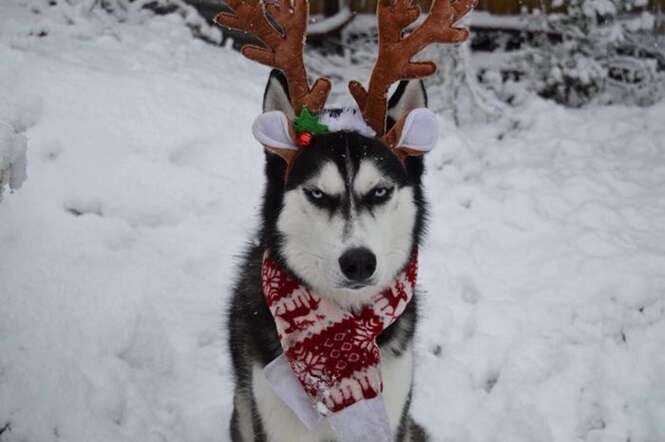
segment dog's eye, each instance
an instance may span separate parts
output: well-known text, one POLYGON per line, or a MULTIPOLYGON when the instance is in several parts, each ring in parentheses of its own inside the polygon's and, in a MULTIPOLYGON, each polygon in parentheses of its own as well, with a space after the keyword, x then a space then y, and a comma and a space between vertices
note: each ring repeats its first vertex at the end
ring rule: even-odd
POLYGON ((375 198, 379 198, 383 197, 387 194, 387 190, 385 187, 381 187, 373 190, 373 195, 375 198))
POLYGON ((378 186, 372 189, 368 195, 370 202, 374 204, 379 204, 388 200, 393 192, 393 187, 378 186))
POLYGON ((327 194, 316 188, 304 188, 303 190, 309 202, 319 207, 323 207, 332 208, 337 204, 338 198, 332 195, 327 194))
POLYGON ((304 192, 308 199, 312 200, 319 201, 323 200, 326 196, 327 195, 320 190, 316 188, 303 188, 304 192))

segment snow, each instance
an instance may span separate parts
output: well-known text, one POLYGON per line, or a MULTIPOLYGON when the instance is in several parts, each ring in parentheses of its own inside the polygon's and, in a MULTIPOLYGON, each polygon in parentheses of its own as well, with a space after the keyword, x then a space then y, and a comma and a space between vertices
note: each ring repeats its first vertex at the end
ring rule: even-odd
POLYGON ((419 333, 422 352, 418 367, 429 381, 416 387, 415 415, 441 430, 441 440, 498 441, 656 441, 665 439, 665 254, 665 195, 662 191, 665 170, 662 119, 664 104, 647 109, 613 107, 573 111, 533 99, 510 125, 461 130, 447 126, 441 150, 430 155, 428 183, 434 224, 422 261, 426 264, 420 283, 425 287, 424 324, 419 333))
MULTIPOLYGON (((542 20, 536 20, 532 17, 519 15, 498 15, 492 14, 486 11, 475 10, 470 12, 463 22, 466 26, 470 26, 476 29, 498 29, 518 31, 535 31, 546 30, 543 26, 542 20)), ((356 15, 354 19, 345 30, 353 34, 359 34, 364 33, 371 29, 375 29, 377 24, 375 14, 360 13, 356 15)), ((417 21, 410 25, 409 28, 415 28, 424 21, 427 16, 427 10, 424 9, 417 21)))
MULTIPOLYGON (((5 119, 28 140, 28 178, 18 191, 5 194, 0 209, 0 430, 1 441, 227 441, 232 385, 222 315, 240 250, 254 232, 262 184, 262 153, 250 134, 268 72, 230 50, 195 41, 179 16, 131 18, 120 25, 98 11, 73 14, 35 1, 5 0, 0 5, 0 98, 13 106, 5 119)), ((648 108, 612 107, 571 110, 531 97, 498 122, 457 127, 442 118, 440 143, 428 157, 427 191, 432 205, 430 232, 421 258, 422 318, 417 337, 418 360, 413 413, 439 441, 665 441, 665 171, 665 102, 648 108)))
POLYGON ((486 11, 481 11, 477 10, 470 13, 469 18, 469 24, 475 28, 480 29, 486 28, 489 29, 498 29, 520 31, 530 30, 528 31, 546 30, 543 25, 542 21, 527 15, 498 15, 492 14, 486 11))
POLYGON ((349 7, 344 7, 331 17, 320 17, 318 20, 313 22, 308 25, 308 34, 323 34, 335 31, 351 20, 355 16, 349 7))

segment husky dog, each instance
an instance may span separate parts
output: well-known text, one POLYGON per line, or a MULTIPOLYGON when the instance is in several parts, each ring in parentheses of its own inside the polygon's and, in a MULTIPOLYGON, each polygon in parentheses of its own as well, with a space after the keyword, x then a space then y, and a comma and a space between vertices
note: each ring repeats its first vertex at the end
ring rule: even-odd
MULTIPOLYGON (((421 79, 434 73, 437 65, 430 61, 413 61, 414 57, 431 43, 457 43, 468 39, 469 31, 454 25, 474 7, 477 0, 432 0, 428 16, 411 31, 406 28, 417 21, 420 11, 410 0, 382 0, 377 2, 378 54, 367 87, 355 80, 347 86, 358 106, 356 110, 327 110, 324 105, 332 86, 328 78, 319 78, 310 84, 303 56, 309 12, 309 0, 226 0, 233 12, 223 12, 214 17, 217 24, 251 34, 262 44, 244 44, 240 52, 248 58, 274 68, 264 94, 264 113, 256 119, 251 130, 266 150, 266 185, 259 238, 246 252, 229 311, 229 341, 235 377, 234 406, 230 427, 233 441, 319 442, 370 436, 375 440, 427 441, 427 433, 409 417, 413 375, 413 340, 417 319, 417 295, 410 291, 415 281, 417 248, 423 232, 426 210, 421 181, 424 168, 423 155, 434 147, 438 133, 436 116, 426 108, 427 97, 421 79), (369 314, 356 336, 339 345, 352 330, 351 326, 319 344, 317 340, 339 322, 324 324, 339 313, 351 317, 369 314), (371 353, 350 376, 341 371, 350 364, 336 357, 350 345, 370 345, 371 353), (321 406, 321 397, 334 402, 330 419, 310 422, 302 407, 320 418, 307 399, 296 404, 293 399, 304 391, 321 406), (271 263, 289 274, 289 283, 266 284, 267 292, 263 294, 263 276, 271 277, 271 263), (316 303, 301 299, 276 307, 287 289, 294 293, 293 285, 303 288, 316 303), (376 296, 388 296, 393 296, 387 306, 379 307, 376 296), (274 366, 288 358, 286 369, 275 376, 274 366), (299 385, 284 388, 291 375, 299 385), (392 84, 399 84, 394 94, 386 100, 392 84), (336 381, 343 391, 328 388, 336 381), (359 414, 356 405, 370 412, 359 414), (312 363, 323 367, 310 370, 312 363), (405 293, 404 277, 410 292, 405 293), (301 319, 316 310, 316 315, 301 319)), ((356 364, 361 356, 352 352, 347 362, 356 364)))
MULTIPOLYGON (((402 162, 377 138, 367 135, 367 128, 355 111, 327 110, 323 118, 333 131, 313 137, 311 145, 296 158, 285 184, 286 163, 280 158, 267 150, 265 167, 266 183, 261 213, 262 223, 257 240, 249 246, 240 269, 228 314, 228 340, 235 376, 234 407, 230 427, 232 441, 333 441, 335 437, 325 420, 311 432, 273 392, 264 375, 263 368, 282 353, 274 320, 268 308, 261 287, 262 255, 266 249, 282 266, 321 296, 328 297, 339 305, 351 308, 369 300, 370 296, 389 284, 405 266, 422 237, 426 215, 426 207, 421 180, 424 168, 423 156, 409 157, 402 162)), ((414 368, 413 355, 413 338, 417 321, 417 293, 402 316, 378 337, 382 358, 383 394, 392 433, 397 441, 427 441, 427 434, 409 415, 414 368)), ((412 109, 426 107, 427 98, 423 84, 419 81, 401 81, 389 102, 388 127, 412 109)), ((286 79, 279 71, 272 71, 264 95, 263 112, 279 110, 290 116, 294 114, 288 94, 286 79)))

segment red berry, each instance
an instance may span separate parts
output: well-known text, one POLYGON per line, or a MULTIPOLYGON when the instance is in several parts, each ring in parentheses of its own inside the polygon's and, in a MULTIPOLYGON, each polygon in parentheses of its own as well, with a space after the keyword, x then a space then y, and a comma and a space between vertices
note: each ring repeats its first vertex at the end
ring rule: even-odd
POLYGON ((308 146, 311 142, 312 138, 312 134, 308 132, 301 132, 297 134, 297 142, 299 146, 303 147, 308 146))

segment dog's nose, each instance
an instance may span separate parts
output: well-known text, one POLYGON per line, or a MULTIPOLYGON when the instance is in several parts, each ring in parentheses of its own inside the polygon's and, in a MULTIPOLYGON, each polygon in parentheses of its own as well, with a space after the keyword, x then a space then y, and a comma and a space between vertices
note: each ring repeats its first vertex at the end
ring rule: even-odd
POLYGON ((341 270, 345 277, 352 281, 361 282, 367 280, 374 272, 376 268, 376 257, 369 249, 362 247, 350 249, 343 253, 339 259, 339 263, 341 270))

